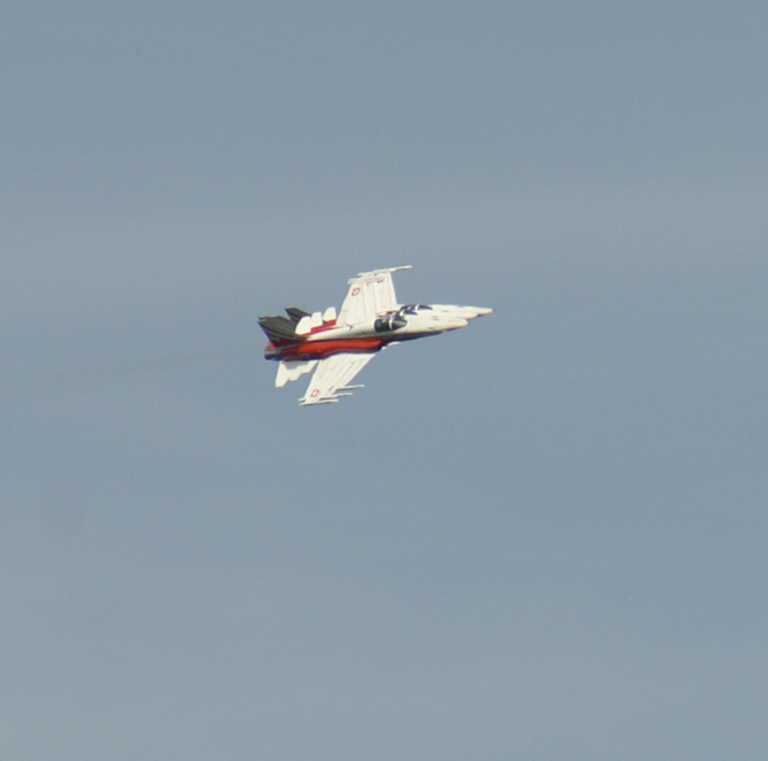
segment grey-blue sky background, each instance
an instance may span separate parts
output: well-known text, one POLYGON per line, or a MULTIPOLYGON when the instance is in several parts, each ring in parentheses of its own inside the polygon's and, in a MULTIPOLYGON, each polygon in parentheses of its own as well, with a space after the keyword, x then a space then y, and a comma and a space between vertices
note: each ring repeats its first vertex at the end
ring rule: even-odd
POLYGON ((12 759, 541 759, 760 759, 768 746, 766 382, 768 11, 763 3, 199 3, 8 3, 0 10, 0 160, 2 164, 0 247, 0 426, 0 747, 12 759), (495 313, 456 333, 386 351, 359 376, 367 387, 333 408, 298 409, 302 383, 276 392, 256 317, 292 304, 315 310, 342 302, 346 278, 359 270, 406 263, 415 269, 395 276, 400 299, 493 305, 495 313))

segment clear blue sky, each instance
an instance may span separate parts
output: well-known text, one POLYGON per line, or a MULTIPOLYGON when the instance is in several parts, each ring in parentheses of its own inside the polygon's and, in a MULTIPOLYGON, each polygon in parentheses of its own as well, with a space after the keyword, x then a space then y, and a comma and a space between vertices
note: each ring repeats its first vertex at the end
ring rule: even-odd
POLYGON ((768 558, 766 392, 768 6, 758 2, 572 3, 19 3, 0 9, 0 392, 0 745, 6 758, 93 761, 248 759, 608 760, 761 758, 768 746, 768 558), (342 303, 346 278, 363 269, 413 263, 394 278, 401 300, 489 305, 496 311, 460 332, 389 350, 363 370, 364 389, 332 408, 299 409, 296 383, 277 392, 256 318, 294 303, 313 311, 342 303))

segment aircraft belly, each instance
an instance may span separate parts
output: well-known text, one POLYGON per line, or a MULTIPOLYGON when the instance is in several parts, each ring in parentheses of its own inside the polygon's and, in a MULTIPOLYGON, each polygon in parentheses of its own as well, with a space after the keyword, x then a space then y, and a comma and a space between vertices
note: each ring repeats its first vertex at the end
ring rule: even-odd
POLYGON ((378 352, 383 342, 380 338, 359 338, 352 339, 321 341, 317 340, 309 341, 296 346, 284 347, 282 351, 283 359, 301 360, 320 359, 342 353, 367 353, 378 352))

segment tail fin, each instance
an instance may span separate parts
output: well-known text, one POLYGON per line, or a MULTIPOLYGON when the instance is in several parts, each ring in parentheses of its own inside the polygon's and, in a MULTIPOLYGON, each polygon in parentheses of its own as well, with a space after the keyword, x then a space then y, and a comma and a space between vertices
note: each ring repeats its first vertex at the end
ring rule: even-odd
POLYGON ((276 344, 300 340, 300 337, 296 333, 296 326, 302 317, 310 314, 296 307, 290 307, 286 309, 289 319, 280 315, 259 317, 259 324, 271 342, 276 344))
POLYGON ((311 314, 297 307, 289 307, 285 309, 286 312, 294 323, 298 323, 301 318, 311 314))

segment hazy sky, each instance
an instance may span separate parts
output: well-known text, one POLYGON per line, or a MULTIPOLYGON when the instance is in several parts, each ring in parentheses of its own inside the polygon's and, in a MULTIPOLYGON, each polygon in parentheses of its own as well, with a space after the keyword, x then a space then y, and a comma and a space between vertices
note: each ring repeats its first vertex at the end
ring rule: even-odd
POLYGON ((759 2, 283 3, 11 2, 0 9, 0 392, 0 748, 14 761, 476 759, 687 760, 762 759, 768 746, 768 527, 766 295, 768 288, 768 5, 759 2), (354 272, 403 263, 415 267, 394 277, 400 300, 488 305, 496 311, 459 332, 385 351, 358 376, 367 387, 334 407, 298 408, 306 380, 276 391, 257 317, 295 304, 311 311, 339 305, 354 272))

